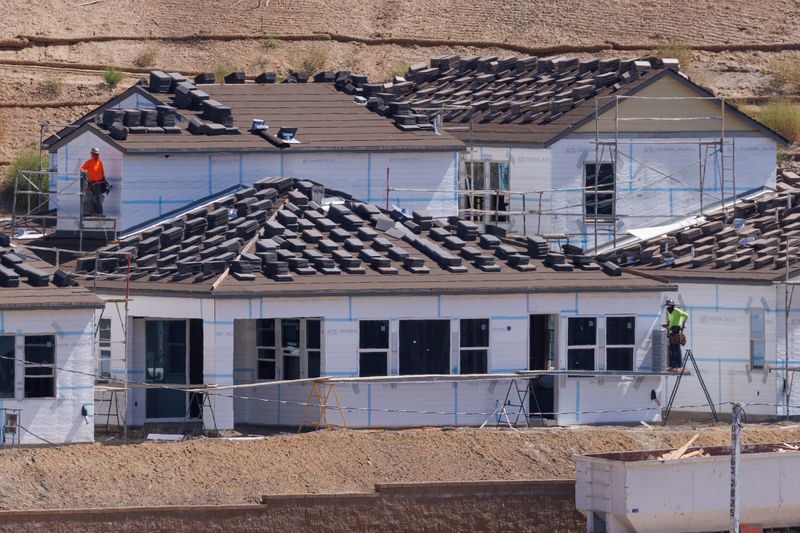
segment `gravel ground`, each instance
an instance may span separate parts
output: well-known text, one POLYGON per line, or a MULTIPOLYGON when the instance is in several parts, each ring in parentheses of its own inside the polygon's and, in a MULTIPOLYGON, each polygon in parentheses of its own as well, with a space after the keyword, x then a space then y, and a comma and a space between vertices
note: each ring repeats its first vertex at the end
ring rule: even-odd
MULTIPOLYGON (((660 429, 607 427, 603 428, 582 427, 533 429, 518 431, 491 429, 426 429, 395 431, 314 432, 298 435, 280 434, 261 440, 242 441, 199 439, 176 443, 153 442, 119 445, 88 444, 49 448, 7 450, 0 452, 0 469, 3 481, 0 491, 0 509, 68 508, 157 505, 256 503, 262 494, 368 491, 378 482, 451 481, 502 479, 550 479, 574 477, 573 454, 608 451, 642 450, 678 447, 699 431, 698 445, 723 445, 729 443, 730 431, 728 425, 694 427, 687 425, 660 429)), ((744 429, 744 443, 800 441, 800 426, 752 425, 744 429)))

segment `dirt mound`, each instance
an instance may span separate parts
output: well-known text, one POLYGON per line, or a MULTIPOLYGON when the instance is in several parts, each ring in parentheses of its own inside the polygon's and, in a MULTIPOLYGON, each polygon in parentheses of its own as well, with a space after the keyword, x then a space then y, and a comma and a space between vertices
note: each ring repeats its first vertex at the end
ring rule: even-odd
MULTIPOLYGON (((574 477, 573 454, 593 452, 666 448, 682 446, 695 432, 701 432, 697 445, 723 445, 730 442, 728 426, 696 428, 686 426, 665 429, 627 428, 554 428, 519 431, 484 429, 325 432, 277 436, 255 441, 194 440, 180 443, 149 443, 112 446, 78 445, 59 448, 8 450, 0 452, 0 468, 4 481, 0 490, 0 509, 105 507, 114 506, 242 503, 257 502, 262 494, 368 491, 378 482, 449 481, 501 479, 549 479, 574 477)), ((800 439, 800 427, 749 425, 744 432, 744 442, 780 442, 800 439)))

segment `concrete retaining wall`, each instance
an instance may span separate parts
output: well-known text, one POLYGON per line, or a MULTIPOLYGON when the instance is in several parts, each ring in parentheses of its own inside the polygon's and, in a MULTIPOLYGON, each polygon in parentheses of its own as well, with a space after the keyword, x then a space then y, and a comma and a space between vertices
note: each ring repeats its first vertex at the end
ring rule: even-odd
POLYGON ((562 532, 579 532, 584 530, 585 518, 575 510, 575 489, 573 480, 549 481, 498 481, 390 484, 381 484, 371 493, 276 495, 264 496, 262 505, 151 507, 34 511, 0 511, 0 533, 9 532, 21 533, 39 531, 64 532, 78 530, 88 532, 110 531, 121 532, 146 531, 266 531, 299 532, 323 529, 327 531, 429 531, 562 532))

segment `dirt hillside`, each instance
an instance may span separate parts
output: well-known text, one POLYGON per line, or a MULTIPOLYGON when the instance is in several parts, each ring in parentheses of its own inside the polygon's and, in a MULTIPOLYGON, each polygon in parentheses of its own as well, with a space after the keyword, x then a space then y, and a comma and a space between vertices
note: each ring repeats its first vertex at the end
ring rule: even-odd
MULTIPOLYGON (((695 428, 687 426, 652 430, 645 428, 554 428, 519 431, 484 429, 325 432, 278 436, 256 441, 193 440, 181 443, 151 443, 124 445, 78 445, 59 448, 7 450, 0 452, 0 469, 3 481, 0 491, 0 509, 58 508, 157 505, 244 503, 257 501, 262 494, 370 491, 377 482, 447 481, 503 479, 550 479, 574 477, 573 453, 671 448, 684 444, 695 432, 701 432, 698 445, 726 445, 730 439, 729 426, 695 428)), ((748 425, 744 432, 744 442, 786 442, 800 439, 800 426, 748 425)))
POLYGON ((24 35, 75 36, 110 35, 174 35, 240 33, 275 35, 327 32, 364 36, 392 36, 455 39, 465 38, 550 45, 569 43, 588 44, 609 41, 631 43, 668 38, 711 43, 751 42, 766 43, 800 41, 800 29, 793 22, 800 14, 800 6, 794 0, 772 0, 769 4, 731 0, 697 0, 690 2, 675 0, 608 0, 600 2, 589 0, 558 1, 546 0, 376 0, 368 2, 352 0, 222 0, 218 2, 189 0, 104 0, 77 7, 83 1, 37 0, 6 0, 0 37, 24 35))

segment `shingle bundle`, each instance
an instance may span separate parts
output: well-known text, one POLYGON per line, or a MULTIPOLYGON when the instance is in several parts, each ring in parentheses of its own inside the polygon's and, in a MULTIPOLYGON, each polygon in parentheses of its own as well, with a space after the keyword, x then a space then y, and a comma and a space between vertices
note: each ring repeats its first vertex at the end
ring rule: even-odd
POLYGON ((149 91, 155 93, 169 93, 174 79, 163 71, 155 70, 150 72, 149 83, 149 91))

